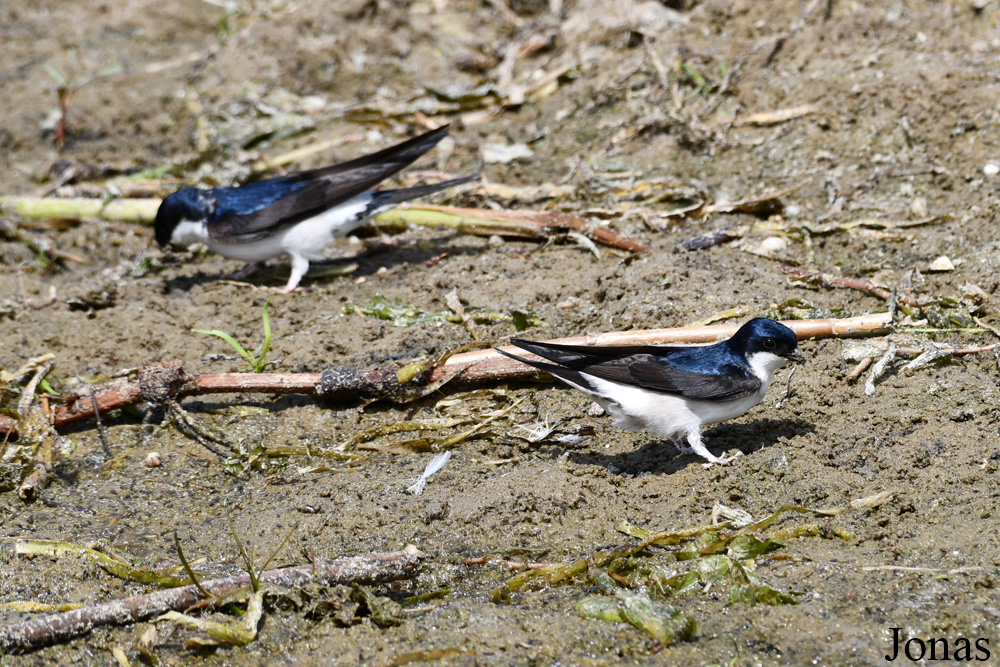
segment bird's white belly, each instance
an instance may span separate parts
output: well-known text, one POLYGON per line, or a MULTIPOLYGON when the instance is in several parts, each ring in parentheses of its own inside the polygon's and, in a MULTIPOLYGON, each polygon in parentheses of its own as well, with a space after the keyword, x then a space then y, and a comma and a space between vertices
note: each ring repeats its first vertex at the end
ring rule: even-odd
POLYGON ((365 193, 333 208, 327 210, 288 229, 282 237, 282 246, 287 253, 303 255, 311 260, 322 259, 321 252, 336 239, 344 237, 365 222, 370 217, 364 214, 372 200, 372 195, 365 193))
POLYGON ((261 262, 287 253, 283 245, 284 232, 272 237, 247 243, 230 244, 210 239, 205 240, 206 245, 214 252, 228 258, 245 262, 261 262))
POLYGON ((587 375, 588 380, 597 391, 579 387, 597 401, 614 419, 614 425, 627 430, 636 431, 646 430, 659 437, 672 439, 692 431, 697 431, 702 425, 719 423, 742 415, 762 400, 768 387, 767 381, 763 383, 758 392, 744 398, 730 401, 710 401, 690 399, 617 383, 587 375))
POLYGON ((270 237, 245 243, 226 243, 210 238, 203 240, 211 250, 226 257, 246 262, 261 262, 284 254, 301 256, 311 260, 323 259, 323 252, 335 239, 344 237, 367 220, 367 216, 361 218, 372 199, 370 194, 366 193, 285 229, 270 237))

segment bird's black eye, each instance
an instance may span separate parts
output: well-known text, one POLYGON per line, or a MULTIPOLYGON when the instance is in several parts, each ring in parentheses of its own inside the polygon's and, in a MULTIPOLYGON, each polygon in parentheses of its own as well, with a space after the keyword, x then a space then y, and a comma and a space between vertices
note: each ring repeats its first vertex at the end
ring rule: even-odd
POLYGON ((768 349, 774 349, 776 346, 774 339, 770 338, 765 338, 763 342, 765 348, 768 349))

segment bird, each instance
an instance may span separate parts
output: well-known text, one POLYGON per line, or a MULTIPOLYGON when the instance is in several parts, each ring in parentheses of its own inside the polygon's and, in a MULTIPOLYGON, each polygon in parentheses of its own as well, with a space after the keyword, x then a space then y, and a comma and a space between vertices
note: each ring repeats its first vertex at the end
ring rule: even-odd
POLYGON ((719 458, 707 449, 701 437, 701 427, 735 418, 745 413, 762 400, 769 386, 772 373, 790 361, 802 363, 805 359, 798 349, 795 333, 785 325, 767 318, 754 318, 743 324, 731 338, 712 345, 702 346, 596 346, 572 345, 511 339, 511 344, 544 360, 525 358, 500 348, 497 352, 550 374, 587 395, 613 417, 615 426, 631 431, 646 430, 656 436, 672 440, 683 453, 696 453, 708 461, 705 467, 728 463, 737 457, 719 458), (682 445, 685 437, 689 447, 682 445))
POLYGON ((474 175, 432 184, 393 190, 372 190, 377 184, 408 166, 447 136, 450 127, 446 125, 375 153, 335 165, 266 179, 235 187, 221 187, 209 189, 183 188, 167 196, 158 208, 154 224, 156 241, 161 246, 185 247, 200 242, 219 255, 249 263, 238 275, 245 277, 252 274, 261 262, 285 254, 291 259, 291 276, 281 292, 288 293, 295 289, 313 261, 321 259, 323 250, 337 238, 342 238, 371 218, 408 200, 424 196, 474 180, 474 175))

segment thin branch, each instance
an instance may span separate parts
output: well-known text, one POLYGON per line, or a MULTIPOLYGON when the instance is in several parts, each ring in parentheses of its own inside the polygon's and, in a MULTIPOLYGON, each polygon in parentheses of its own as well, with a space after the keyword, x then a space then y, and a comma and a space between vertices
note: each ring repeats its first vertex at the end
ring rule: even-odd
MULTIPOLYGON (((53 414, 53 426, 59 430, 94 417, 95 407, 104 413, 141 403, 161 404, 187 396, 223 393, 303 394, 334 401, 374 400, 396 396, 402 391, 396 368, 358 371, 350 369, 332 369, 317 373, 259 374, 237 373, 188 375, 180 362, 176 360, 137 369, 135 380, 99 390, 92 401, 87 389, 79 391, 53 414)), ((446 379, 456 386, 472 386, 535 377, 540 373, 533 368, 509 358, 490 348, 452 355, 411 382, 432 385, 446 379)), ((550 342, 580 345, 638 345, 711 343, 733 335, 740 325, 734 324, 616 332, 559 339, 550 342)), ((796 320, 784 322, 802 339, 875 336, 890 333, 889 313, 879 313, 843 319, 796 320)), ((16 422, 0 414, 0 434, 16 432, 16 422)), ((414 386, 405 381, 406 391, 414 386)))
POLYGON ((873 363, 873 359, 869 357, 864 357, 857 365, 847 377, 846 380, 849 382, 855 382, 866 369, 873 363))
POLYGON ((93 387, 90 387, 89 393, 96 423, 98 428, 101 443, 108 459, 114 458, 111 451, 103 424, 101 420, 96 398, 93 387))
MULTIPOLYGON (((872 284, 865 280, 823 273, 816 269, 786 265, 780 266, 782 272, 797 278, 815 278, 827 285, 851 288, 867 292, 884 301, 888 301, 891 295, 890 291, 872 284)), ((918 306, 917 300, 910 296, 898 295, 897 300, 908 305, 918 306)))
POLYGON ((773 62, 788 40, 798 33, 804 26, 812 14, 819 5, 821 0, 811 0, 811 1, 796 20, 792 24, 787 31, 777 36, 774 42, 772 49, 765 60, 764 67, 769 67, 773 62))
MULTIPOLYGON (((48 615, 22 622, 0 627, 0 650, 7 652, 23 652, 80 636, 97 627, 132 623, 153 617, 170 610, 187 610, 205 597, 194 584, 105 603, 83 607, 72 611, 48 615)), ((260 574, 260 582, 283 587, 300 587, 318 579, 326 585, 359 583, 370 584, 402 579, 414 573, 418 566, 418 557, 410 552, 401 551, 346 558, 266 571, 260 574)), ((202 582, 204 589, 216 596, 222 596, 250 584, 250 575, 245 575, 202 582)))

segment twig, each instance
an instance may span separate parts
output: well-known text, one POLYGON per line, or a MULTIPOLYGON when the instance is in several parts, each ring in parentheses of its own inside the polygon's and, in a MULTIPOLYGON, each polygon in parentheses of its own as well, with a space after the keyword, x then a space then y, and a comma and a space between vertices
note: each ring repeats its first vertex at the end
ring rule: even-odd
POLYGON ((783 47, 787 40, 800 31, 820 3, 820 0, 812 0, 786 32, 781 34, 776 38, 772 49, 765 61, 764 66, 769 67, 783 47))
POLYGON ((978 317, 973 316, 974 322, 980 327, 985 329, 989 331, 999 338, 1000 338, 1000 329, 999 329, 984 321, 978 317))
POLYGON ((888 366, 895 358, 898 348, 895 343, 890 342, 887 350, 880 360, 873 365, 870 375, 865 386, 865 395, 870 396, 875 395, 875 381, 883 375, 888 366))
MULTIPOLYGON (((693 344, 713 343, 735 334, 740 324, 718 324, 718 325, 615 332, 559 339, 549 342, 573 345, 596 345, 600 346, 625 345, 693 344)), ((799 339, 860 337, 883 335, 890 332, 888 312, 850 318, 784 321, 794 331, 799 339)), ((474 363, 457 378, 460 382, 500 381, 534 376, 538 374, 525 365, 507 358, 492 350, 479 350, 450 357, 444 365, 434 369, 431 377, 454 363, 474 363)), ((513 347, 507 347, 511 352, 524 353, 513 347)))
MULTIPOLYGON (((867 292, 886 302, 891 298, 891 292, 883 288, 876 286, 865 280, 823 273, 817 269, 805 267, 798 267, 787 265, 781 265, 780 271, 798 278, 814 278, 819 280, 824 284, 855 289, 867 292)), ((910 296, 898 295, 897 300, 908 305, 915 306, 919 304, 916 299, 910 296)))
POLYGON ((421 205, 399 207, 381 214, 375 220, 376 225, 391 225, 399 222, 430 227, 447 227, 463 233, 486 236, 496 235, 538 239, 548 239, 568 231, 576 231, 601 244, 633 252, 642 252, 648 250, 648 246, 621 235, 609 228, 566 214, 550 212, 503 210, 490 210, 447 206, 421 205))
MULTIPOLYGON (((0 627, 0 651, 23 652, 83 635, 96 627, 127 624, 150 618, 170 610, 185 610, 199 602, 204 596, 194 584, 107 603, 83 607, 72 611, 48 615, 23 622, 0 627)), ((339 559, 266 571, 259 576, 262 583, 285 587, 300 587, 318 579, 327 585, 359 583, 370 584, 402 579, 412 574, 418 566, 417 555, 404 551, 400 551, 339 559)), ((216 596, 223 596, 237 589, 250 586, 250 575, 245 575, 202 582, 204 589, 216 596)))
POLYGON ((25 232, 9 221, 4 219, 0 219, 0 238, 24 244, 36 254, 42 253, 61 261, 73 262, 81 264, 86 263, 86 259, 78 255, 56 249, 47 239, 25 232))
MULTIPOLYGON (((53 413, 53 426, 58 429, 92 418, 95 406, 104 412, 142 403, 161 404, 187 396, 222 393, 305 394, 328 400, 350 401, 379 399, 395 396, 411 387, 408 381, 401 387, 397 368, 357 371, 350 369, 332 369, 317 373, 258 374, 238 373, 187 375, 181 362, 176 360, 138 369, 134 380, 96 391, 96 403, 90 399, 89 392, 79 393, 53 413)), ((458 386, 471 386, 539 376, 537 369, 504 356, 490 348, 455 354, 418 376, 414 382, 432 385, 451 376, 450 381, 458 386)), ((734 323, 718 325, 615 332, 560 339, 551 342, 579 345, 638 345, 711 343, 733 335, 740 326, 734 323)), ((797 320, 785 322, 800 339, 864 337, 890 333, 888 312, 840 319, 797 320)), ((0 434, 16 431, 16 422, 0 414, 0 434)))
POLYGON ((800 118, 828 113, 816 105, 808 104, 795 107, 757 113, 745 117, 735 118, 727 122, 733 126, 744 126, 748 125, 767 126, 779 124, 800 118))
POLYGON ((792 395, 791 382, 797 368, 793 366, 788 376, 786 383, 786 388, 784 394, 781 399, 779 399, 775 405, 775 409, 776 409, 783 405, 792 395))
POLYGON ((864 566, 859 569, 866 572, 877 571, 930 574, 960 574, 978 572, 982 571, 984 568, 976 566, 961 567, 952 569, 887 565, 880 565, 876 566, 864 566))
POLYGON ((94 417, 97 425, 101 442, 106 455, 108 459, 114 458, 108 443, 106 433, 102 422, 100 416, 95 393, 93 387, 89 387, 89 391, 94 417))
POLYGON ((30 502, 36 499, 47 486, 51 476, 52 462, 52 431, 47 414, 31 415, 37 388, 39 384, 52 368, 54 363, 50 362, 37 368, 34 374, 23 390, 18 406, 18 414, 33 438, 37 438, 38 444, 34 452, 31 470, 18 487, 18 496, 23 500, 30 502))
POLYGON ((212 433, 202 425, 198 424, 176 401, 171 400, 167 402, 168 408, 168 413, 174 424, 180 431, 200 444, 221 459, 227 459, 228 454, 211 443, 222 445, 232 451, 236 449, 233 445, 217 434, 212 433))
POLYGON ((873 362, 872 357, 866 357, 861 360, 852 372, 848 375, 846 379, 849 382, 855 382, 873 362))
POLYGON ((18 413, 22 419, 27 419, 32 409, 38 385, 51 369, 53 364, 50 362, 36 368, 34 373, 31 378, 22 391, 18 404, 18 413))
POLYGON ((26 218, 37 219, 68 218, 96 218, 116 222, 134 222, 152 224, 161 201, 159 198, 123 199, 51 198, 32 197, 0 196, 0 210, 26 218))
POLYGON ((459 562, 466 565, 482 565, 495 563, 501 565, 517 570, 528 570, 539 569, 551 566, 551 563, 543 563, 514 561, 486 556, 463 559, 459 562))

